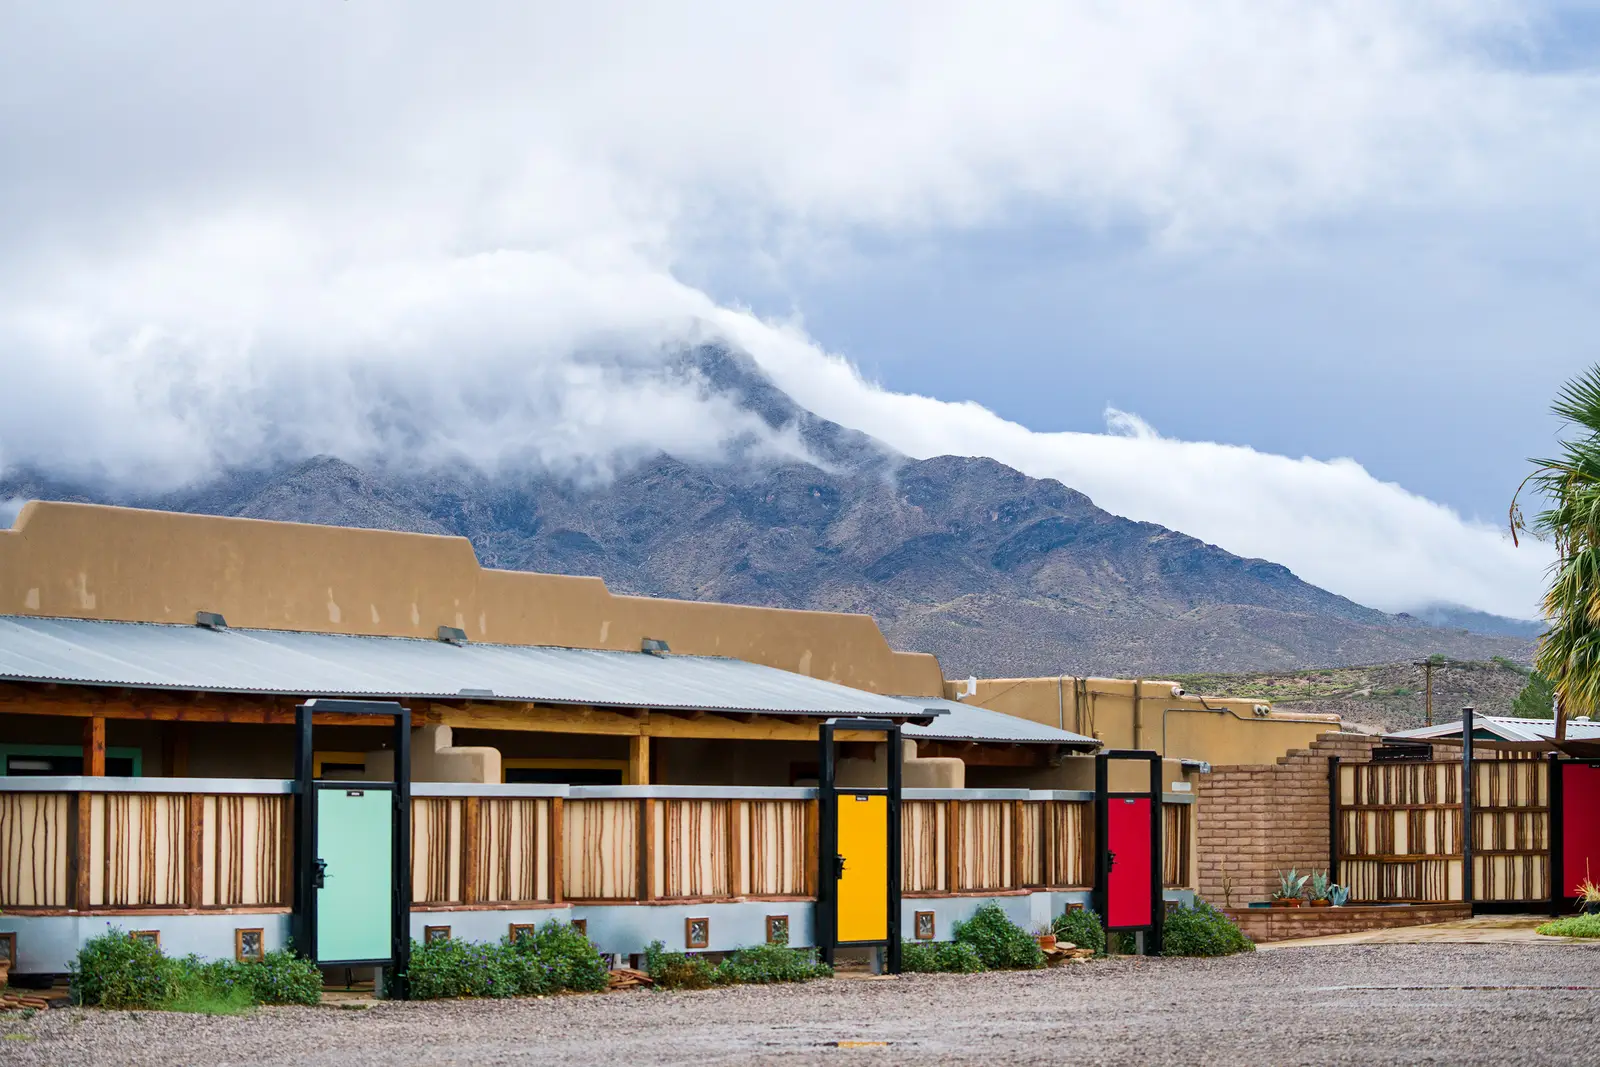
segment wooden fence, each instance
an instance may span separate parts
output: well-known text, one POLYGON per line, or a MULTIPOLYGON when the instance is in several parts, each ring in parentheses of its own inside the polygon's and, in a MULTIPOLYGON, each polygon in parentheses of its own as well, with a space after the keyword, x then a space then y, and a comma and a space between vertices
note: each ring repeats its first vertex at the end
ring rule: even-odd
MULTIPOLYGON (((1462 901, 1464 892, 1462 762, 1340 764, 1337 769, 1334 820, 1339 882, 1351 888, 1351 902, 1374 903, 1402 902, 1427 903, 1462 901)), ((1550 824, 1549 763, 1543 760, 1508 759, 1474 761, 1473 871, 1474 901, 1544 903, 1550 896, 1550 824)))
MULTIPOLYGON (((818 802, 805 790, 705 790, 707 797, 685 789, 572 788, 506 788, 477 795, 418 787, 411 824, 414 906, 420 909, 547 907, 562 903, 699 902, 740 899, 808 899, 817 893, 818 802)), ((0 792, 0 908, 30 913, 139 910, 287 909, 291 892, 291 799, 281 783, 264 783, 262 792, 0 792)), ((952 791, 937 799, 907 798, 902 806, 903 892, 908 897, 1087 889, 1093 882, 1093 806, 1091 800, 1032 793, 998 799, 981 791, 952 791)), ((1163 874, 1169 888, 1190 886, 1193 805, 1169 804, 1165 808, 1163 874)))

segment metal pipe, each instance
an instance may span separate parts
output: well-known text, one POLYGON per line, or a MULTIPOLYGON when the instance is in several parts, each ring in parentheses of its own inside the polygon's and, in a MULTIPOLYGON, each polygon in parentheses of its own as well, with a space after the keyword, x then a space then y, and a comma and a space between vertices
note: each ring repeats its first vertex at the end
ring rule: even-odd
POLYGON ((1471 910, 1475 902, 1474 855, 1473 841, 1474 831, 1474 772, 1473 753, 1474 707, 1468 706, 1463 708, 1462 729, 1463 752, 1462 757, 1462 829, 1463 865, 1462 880, 1464 901, 1471 910))

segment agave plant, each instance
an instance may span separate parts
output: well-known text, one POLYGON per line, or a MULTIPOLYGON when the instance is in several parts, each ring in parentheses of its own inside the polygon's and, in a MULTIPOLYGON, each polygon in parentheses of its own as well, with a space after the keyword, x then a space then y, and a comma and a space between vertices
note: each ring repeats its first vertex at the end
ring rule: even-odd
POLYGON ((1330 889, 1333 884, 1327 870, 1313 872, 1309 877, 1310 898, 1314 901, 1330 899, 1329 894, 1330 889))
POLYGON ((1349 888, 1335 883, 1329 886, 1328 897, 1331 905, 1337 907, 1345 905, 1349 897, 1349 888))
POLYGON ((1300 899, 1310 878, 1310 875, 1300 875, 1294 868, 1286 872, 1279 871, 1279 887, 1273 894, 1273 899, 1288 900, 1295 900, 1300 899))

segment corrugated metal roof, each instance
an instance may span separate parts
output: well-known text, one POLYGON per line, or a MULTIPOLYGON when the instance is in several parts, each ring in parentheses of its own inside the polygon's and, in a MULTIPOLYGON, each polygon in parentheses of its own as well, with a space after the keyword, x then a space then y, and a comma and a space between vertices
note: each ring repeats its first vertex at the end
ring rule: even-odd
POLYGON ((909 709, 904 701, 749 662, 711 657, 486 644, 457 645, 421 639, 330 634, 14 616, 0 616, 0 677, 7 680, 297 696, 468 699, 669 709, 698 709, 813 716, 865 715, 905 717, 943 714, 937 699, 925 701, 933 710, 909 709))
POLYGON ((928 740, 978 741, 1020 743, 1052 743, 1083 749, 1094 749, 1101 746, 1096 739, 1007 714, 944 699, 920 698, 900 698, 919 707, 940 708, 946 712, 926 726, 907 724, 902 731, 905 736, 928 740))
MULTIPOLYGON (((1534 719, 1491 716, 1474 716, 1475 730, 1486 730, 1502 740, 1523 743, 1533 743, 1553 740, 1555 731, 1554 719, 1534 719)), ((1461 735, 1462 721, 1457 721, 1388 734, 1388 737, 1411 740, 1426 740, 1457 737, 1461 735)), ((1600 723, 1568 719, 1567 734, 1569 739, 1600 739, 1600 723)))

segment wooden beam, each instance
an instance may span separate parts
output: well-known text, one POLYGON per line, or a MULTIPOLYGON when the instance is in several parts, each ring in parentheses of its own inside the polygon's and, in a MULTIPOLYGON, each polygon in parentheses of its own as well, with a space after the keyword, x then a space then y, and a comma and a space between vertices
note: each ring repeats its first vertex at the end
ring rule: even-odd
POLYGON ((551 798, 549 839, 550 843, 550 882, 552 902, 558 904, 563 901, 564 861, 564 820, 563 797, 551 798))
POLYGON ((463 810, 462 835, 463 839, 461 885, 461 899, 464 904, 478 903, 481 899, 482 887, 479 883, 481 804, 482 797, 470 796, 464 799, 463 810))
POLYGON ((190 908, 203 907, 204 883, 204 865, 203 860, 205 795, 191 793, 188 797, 187 812, 185 869, 185 905, 190 908))
MULTIPOLYGON (((23 683, 0 683, 0 715, 12 714, 168 722, 189 722, 294 725, 296 697, 262 697, 250 694, 195 694, 152 690, 113 690, 87 686, 48 689, 23 683)), ((389 726, 383 717, 321 713, 313 718, 317 725, 389 726)), ((429 713, 413 711, 413 725, 428 725, 437 721, 429 713)))
POLYGON ((646 785, 651 784, 649 780, 649 767, 650 737, 643 735, 633 735, 629 740, 628 774, 627 785, 646 785))
POLYGON ((105 731, 106 721, 103 716, 95 716, 85 720, 83 731, 83 758, 82 771, 85 776, 105 776, 105 731))

